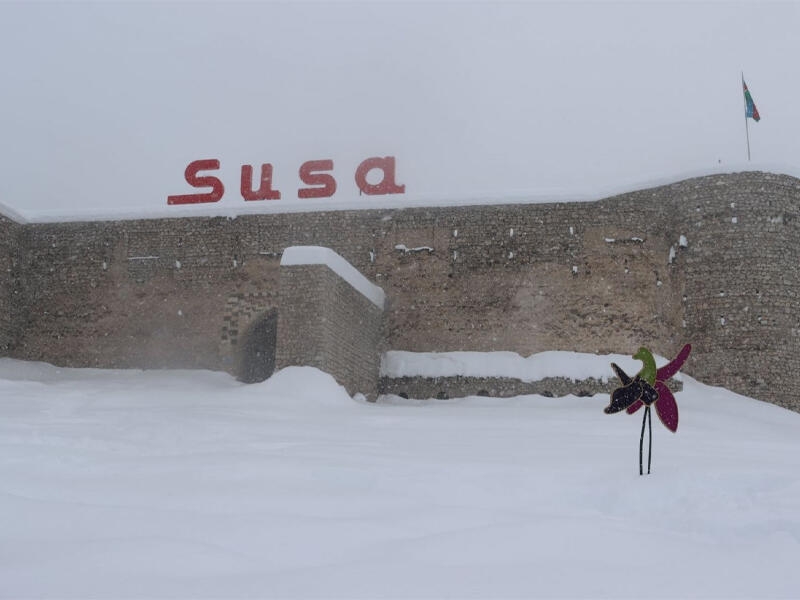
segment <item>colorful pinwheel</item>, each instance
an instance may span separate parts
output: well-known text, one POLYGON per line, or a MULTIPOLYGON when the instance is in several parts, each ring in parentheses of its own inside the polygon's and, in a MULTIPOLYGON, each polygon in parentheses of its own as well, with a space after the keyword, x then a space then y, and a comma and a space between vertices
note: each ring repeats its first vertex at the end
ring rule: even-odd
POLYGON ((648 461, 648 475, 650 471, 652 446, 652 429, 650 407, 654 405, 660 420, 670 431, 676 432, 678 424, 678 408, 674 397, 665 382, 679 371, 691 352, 691 346, 687 343, 675 358, 663 367, 657 369, 652 354, 647 348, 641 347, 633 357, 643 362, 643 368, 632 378, 613 362, 611 366, 623 385, 612 392, 610 404, 603 410, 607 414, 613 414, 625 410, 631 415, 644 406, 645 408, 640 439, 640 475, 643 475, 643 443, 645 424, 648 424, 649 438, 648 461))

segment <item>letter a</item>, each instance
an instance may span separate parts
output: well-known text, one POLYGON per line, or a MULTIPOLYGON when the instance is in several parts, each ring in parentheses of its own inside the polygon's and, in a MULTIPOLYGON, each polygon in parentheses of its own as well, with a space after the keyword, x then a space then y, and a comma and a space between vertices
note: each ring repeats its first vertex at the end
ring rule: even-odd
POLYGON ((387 157, 374 157, 364 160, 358 167, 355 174, 355 180, 359 190, 368 195, 401 194, 405 192, 405 185, 397 185, 395 182, 395 157, 391 156, 387 157), (379 169, 383 171, 383 177, 380 183, 376 184, 369 184, 366 179, 367 174, 374 169, 379 169))

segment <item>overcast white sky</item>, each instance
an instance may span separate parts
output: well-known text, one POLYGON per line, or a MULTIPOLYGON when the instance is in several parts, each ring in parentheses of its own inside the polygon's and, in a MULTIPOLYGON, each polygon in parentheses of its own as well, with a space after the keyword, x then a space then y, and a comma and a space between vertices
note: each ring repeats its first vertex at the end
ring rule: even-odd
POLYGON ((396 156, 398 183, 406 185, 407 196, 423 198, 560 192, 581 193, 694 171, 745 165, 746 149, 740 71, 744 73, 763 120, 749 125, 753 162, 795 167, 800 157, 800 3, 739 2, 677 3, 292 2, 9 3, 0 3, 0 133, 0 203, 22 212, 167 208, 167 195, 193 192, 182 176, 189 161, 204 158, 219 158, 226 193, 219 205, 245 205, 238 188, 241 164, 274 164, 274 185, 288 201, 297 202, 298 169, 305 160, 332 159, 339 189, 333 199, 374 200, 358 196, 352 174, 367 156, 396 156))

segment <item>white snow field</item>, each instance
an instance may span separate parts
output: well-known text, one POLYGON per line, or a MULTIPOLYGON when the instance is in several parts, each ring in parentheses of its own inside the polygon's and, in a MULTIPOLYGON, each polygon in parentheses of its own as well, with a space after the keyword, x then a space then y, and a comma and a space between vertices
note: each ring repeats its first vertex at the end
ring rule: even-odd
MULTIPOLYGON (((680 411, 679 433, 671 434, 653 418, 653 474, 638 475, 638 448, 642 413, 604 415, 609 396, 548 398, 538 396, 417 401, 384 396, 375 404, 352 398, 326 374, 311 368, 288 367, 261 384, 245 385, 222 373, 203 371, 114 371, 71 369, 0 359, 0 595, 4 598, 382 598, 630 597, 798 598, 800 590, 800 414, 684 378, 685 390, 676 395, 680 411)), ((611 372, 607 356, 584 359, 611 372)))

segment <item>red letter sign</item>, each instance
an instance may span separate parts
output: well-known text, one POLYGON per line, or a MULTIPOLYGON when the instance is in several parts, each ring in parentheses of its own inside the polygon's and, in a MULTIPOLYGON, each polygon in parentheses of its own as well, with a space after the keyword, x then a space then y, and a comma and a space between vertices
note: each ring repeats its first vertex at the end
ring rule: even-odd
POLYGON ((168 197, 168 205, 179 204, 208 203, 219 201, 223 197, 224 191, 224 187, 222 181, 216 177, 212 176, 198 176, 198 171, 211 170, 215 170, 220 168, 220 161, 216 159, 208 159, 190 162, 185 171, 185 180, 193 187, 202 187, 209 186, 213 189, 208 193, 198 194, 174 195, 168 197))
POLYGON ((272 183, 272 164, 262 164, 261 171, 261 181, 259 189, 254 192, 252 188, 252 179, 253 169, 251 165, 243 165, 241 172, 241 194, 245 201, 264 200, 276 200, 281 198, 280 191, 271 189, 272 183))
POLYGON ((331 197, 335 193, 337 186, 335 179, 331 174, 321 173, 317 173, 317 171, 329 171, 333 169, 333 160, 317 160, 305 162, 300 168, 299 173, 300 178, 306 185, 321 186, 323 187, 304 188, 298 189, 298 199, 331 197))
POLYGON ((398 186, 395 182, 395 157, 381 157, 368 158, 359 165, 355 174, 355 180, 360 190, 367 195, 399 194, 405 192, 405 185, 398 186), (367 182, 366 176, 372 169, 381 169, 383 172, 383 178, 380 183, 374 185, 367 182))

